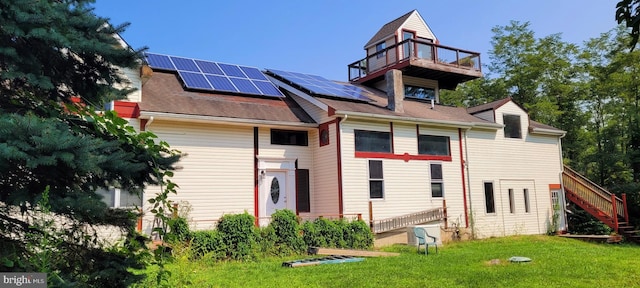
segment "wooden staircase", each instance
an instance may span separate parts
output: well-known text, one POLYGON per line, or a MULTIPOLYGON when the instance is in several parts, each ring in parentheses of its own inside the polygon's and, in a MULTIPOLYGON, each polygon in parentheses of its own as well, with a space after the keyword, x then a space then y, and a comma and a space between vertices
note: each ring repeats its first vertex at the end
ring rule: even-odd
POLYGON ((640 243, 640 236, 633 226, 629 226, 629 218, 625 193, 619 197, 609 192, 567 166, 564 166, 562 177, 566 199, 574 203, 586 211, 611 228, 617 233, 624 236, 627 240, 640 243))

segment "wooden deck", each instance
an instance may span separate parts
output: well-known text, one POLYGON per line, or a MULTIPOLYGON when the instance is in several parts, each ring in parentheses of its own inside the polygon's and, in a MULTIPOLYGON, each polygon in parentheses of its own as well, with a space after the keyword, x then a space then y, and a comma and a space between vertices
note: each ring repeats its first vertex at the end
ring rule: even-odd
POLYGON ((593 242, 606 243, 618 243, 622 241, 622 237, 619 235, 577 235, 567 234, 557 235, 561 237, 577 239, 585 241, 593 242))

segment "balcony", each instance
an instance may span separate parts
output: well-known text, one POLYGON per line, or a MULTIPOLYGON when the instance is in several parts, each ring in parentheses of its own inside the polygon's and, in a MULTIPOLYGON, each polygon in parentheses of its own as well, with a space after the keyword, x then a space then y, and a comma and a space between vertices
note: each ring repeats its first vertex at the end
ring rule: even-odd
POLYGON ((408 39, 387 48, 349 65, 349 81, 361 84, 365 84, 381 80, 389 69, 397 69, 403 71, 404 75, 435 80, 439 81, 440 89, 454 89, 460 83, 482 77, 480 57, 479 53, 464 50, 415 39, 408 39))

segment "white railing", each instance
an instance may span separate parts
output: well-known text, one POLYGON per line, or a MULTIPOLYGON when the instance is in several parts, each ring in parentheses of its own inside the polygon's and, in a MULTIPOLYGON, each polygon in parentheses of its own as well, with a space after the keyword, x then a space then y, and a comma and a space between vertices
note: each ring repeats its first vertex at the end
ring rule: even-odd
POLYGON ((444 219, 445 217, 445 211, 442 207, 433 209, 421 211, 390 218, 375 220, 371 221, 370 225, 373 233, 376 234, 390 231, 410 226, 444 219))

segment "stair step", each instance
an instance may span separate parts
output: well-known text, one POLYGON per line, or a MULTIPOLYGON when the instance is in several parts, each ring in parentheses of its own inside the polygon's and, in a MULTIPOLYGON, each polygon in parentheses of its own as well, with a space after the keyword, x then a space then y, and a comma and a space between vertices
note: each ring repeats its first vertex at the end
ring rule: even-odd
POLYGON ((636 234, 640 233, 640 230, 625 230, 627 231, 623 231, 624 233, 631 234, 636 234))
POLYGON ((635 227, 631 226, 618 226, 618 228, 623 230, 632 229, 635 227))

